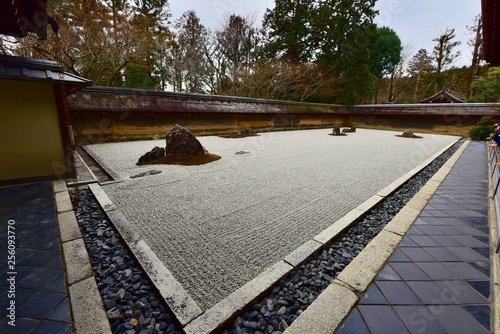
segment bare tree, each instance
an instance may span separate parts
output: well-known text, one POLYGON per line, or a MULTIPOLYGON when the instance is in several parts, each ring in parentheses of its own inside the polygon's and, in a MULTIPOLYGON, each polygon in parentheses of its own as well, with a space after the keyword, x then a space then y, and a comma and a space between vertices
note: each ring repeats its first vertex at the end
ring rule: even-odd
POLYGON ((477 71, 481 60, 483 56, 482 53, 483 38, 482 33, 482 19, 481 15, 477 15, 474 19, 474 22, 472 26, 467 26, 467 29, 474 34, 474 38, 470 39, 467 44, 473 48, 471 65, 469 79, 467 87, 467 99, 470 99, 472 94, 471 85, 477 75, 477 71))
POLYGON ((454 52, 454 48, 462 43, 459 41, 452 41, 455 37, 455 29, 449 29, 447 28, 445 32, 438 37, 432 40, 437 43, 433 50, 433 59, 436 65, 434 75, 434 92, 437 93, 442 85, 442 73, 446 68, 449 65, 460 55, 460 51, 454 52))
POLYGON ((387 101, 393 102, 402 92, 406 87, 404 87, 404 81, 405 83, 404 77, 406 72, 405 65, 408 59, 410 54, 412 51, 412 47, 406 44, 402 49, 401 54, 401 58, 398 64, 394 68, 390 74, 389 81, 389 86, 387 94, 387 101))
POLYGON ((236 15, 231 15, 221 30, 215 32, 217 45, 214 49, 216 58, 222 56, 224 59, 223 67, 225 76, 227 76, 229 86, 223 88, 223 93, 234 95, 239 95, 241 88, 241 79, 248 75, 252 65, 257 58, 259 47, 259 41, 258 30, 246 18, 236 15))
POLYGON ((338 92, 338 79, 331 70, 329 71, 317 64, 303 64, 284 59, 278 60, 263 61, 258 63, 253 70, 251 75, 247 76, 244 81, 244 94, 251 97, 283 100, 304 101, 313 96, 319 97, 330 96, 338 92))
MULTIPOLYGON (((56 60, 68 71, 90 79, 97 85, 124 86, 130 84, 131 64, 136 64, 134 71, 141 70, 145 76, 151 76, 154 69, 152 52, 156 49, 156 37, 161 29, 153 28, 156 24, 166 24, 164 13, 160 22, 159 18, 142 12, 147 7, 141 2, 141 7, 129 1, 118 0, 96 1, 77 0, 77 1, 62 0, 53 3, 50 9, 50 14, 59 24, 59 31, 57 35, 53 34, 45 41, 30 37, 17 40, 12 50, 14 54, 56 60)), ((157 3, 166 6, 165 0, 157 3)), ((159 8, 164 12, 166 8, 159 8)))

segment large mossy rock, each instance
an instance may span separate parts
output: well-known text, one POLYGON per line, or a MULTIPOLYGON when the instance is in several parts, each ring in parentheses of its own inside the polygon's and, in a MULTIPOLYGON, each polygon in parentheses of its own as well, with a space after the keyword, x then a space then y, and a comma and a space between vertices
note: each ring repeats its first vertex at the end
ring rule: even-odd
POLYGON ((166 135, 166 140, 165 155, 177 157, 190 156, 206 153, 202 145, 201 144, 190 131, 179 125, 177 125, 169 131, 166 135))

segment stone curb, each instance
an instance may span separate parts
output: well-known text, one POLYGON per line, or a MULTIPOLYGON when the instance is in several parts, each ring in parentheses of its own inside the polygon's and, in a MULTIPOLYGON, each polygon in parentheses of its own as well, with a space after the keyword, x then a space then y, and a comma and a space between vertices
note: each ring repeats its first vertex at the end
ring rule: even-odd
POLYGON ((414 197, 386 226, 354 259, 337 277, 334 281, 292 324, 283 334, 297 334, 307 332, 322 334, 323 333, 334 333, 343 322, 357 302, 378 274, 399 244, 403 237, 416 219, 440 184, 444 179, 469 144, 467 140, 414 197), (330 319, 325 319, 325 312, 335 308, 339 311, 329 314, 330 319), (330 290, 324 298, 322 296, 329 288, 330 290), (355 302, 352 301, 351 297, 355 295, 355 302), (345 299, 345 302, 338 302, 345 299), (330 286, 335 286, 331 290, 330 286))
POLYGON ((66 184, 64 180, 54 181, 52 185, 57 209, 57 216, 67 277, 69 296, 73 322, 73 326, 75 333, 99 333, 106 334, 111 333, 109 322, 93 275, 89 257, 82 237, 80 232, 66 184))
MULTIPOLYGON (((389 185, 351 211, 314 237, 289 254, 281 261, 270 267, 252 280, 211 308, 193 317, 184 317, 179 320, 188 334, 209 333, 215 333, 247 305, 261 296, 288 273, 311 257, 324 247, 328 247, 331 241, 361 218, 371 209, 381 202, 389 195, 448 149, 456 143, 452 143, 435 154, 424 162, 389 185), (275 268, 285 266, 280 271, 275 268)), ((401 215, 399 224, 397 220, 392 226, 393 231, 387 230, 380 234, 376 242, 371 246, 373 250, 363 259, 357 260, 367 264, 366 274, 360 275, 359 269, 353 271, 350 277, 347 271, 344 278, 345 282, 338 279, 331 284, 336 286, 325 296, 341 293, 338 298, 347 298, 346 301, 350 301, 355 294, 353 288, 357 286, 358 291, 368 284, 378 272, 382 265, 396 247, 408 227, 400 222, 406 220, 401 215), (385 257, 376 263, 372 258, 373 252, 383 252, 385 257), (363 281, 356 282, 351 280, 351 276, 363 276, 363 281), (351 293, 345 292, 347 288, 351 293)), ((99 185, 92 184, 88 186, 94 191, 97 187, 95 194, 97 199, 109 208, 107 212, 108 216, 115 226, 115 219, 119 225, 123 221, 125 226, 129 225, 122 213, 114 205, 99 185), (111 218, 114 214, 121 217, 111 218)), ((311 320, 300 320, 299 324, 306 323, 310 326, 314 326, 318 319, 324 318, 325 306, 314 306, 314 302, 308 309, 312 307, 311 311, 303 313, 286 332, 291 329, 298 320, 307 313, 311 320)), ((135 234, 131 228, 117 228, 130 248, 129 239, 131 244, 139 242, 139 236, 135 234)), ((440 183, 427 187, 418 201, 413 201, 412 206, 417 206, 426 203, 440 183)), ((334 312, 335 314, 344 315, 340 318, 332 318, 330 324, 341 323, 352 307, 349 303, 350 307, 340 308, 340 310, 348 309, 347 313, 343 312, 334 312)), ((408 208, 403 214, 416 219, 416 209, 408 208)), ((175 313, 166 296, 162 292, 163 297, 175 313)), ((322 297, 322 303, 325 303, 332 298, 322 297)), ((147 273, 156 285, 150 272, 146 269, 147 273)), ((304 333, 300 330, 294 333, 304 333)), ((197 311, 190 314, 195 315, 197 311)), ((317 332, 314 330, 308 332, 317 332)))
POLYGON ((170 272, 157 257, 147 244, 134 229, 122 213, 112 202, 99 184, 90 184, 89 187, 98 202, 106 213, 111 222, 123 239, 132 253, 160 293, 162 297, 175 315, 178 321, 184 326, 203 313, 197 304, 170 272))
POLYGON ((113 180, 114 181, 104 182, 103 184, 115 183, 116 182, 121 182, 121 176, 113 169, 108 165, 91 150, 88 145, 83 145, 82 148, 87 154, 97 162, 97 164, 101 166, 105 171, 113 180))
POLYGON ((103 307, 101 298, 94 277, 89 277, 70 286, 69 289, 71 303, 75 330, 76 334, 86 334, 90 333, 103 334, 111 333, 110 325, 103 307))

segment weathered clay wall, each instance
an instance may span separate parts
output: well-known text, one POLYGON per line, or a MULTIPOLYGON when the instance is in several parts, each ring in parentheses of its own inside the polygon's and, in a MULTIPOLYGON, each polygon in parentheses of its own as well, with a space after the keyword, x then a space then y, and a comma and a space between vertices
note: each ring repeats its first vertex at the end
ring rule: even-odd
POLYGON ((72 124, 76 142, 80 144, 97 142, 160 138, 177 123, 184 126, 198 135, 229 133, 247 127, 251 127, 263 131, 290 129, 304 129, 337 125, 402 130, 409 128, 415 131, 435 132, 457 134, 466 136, 470 128, 484 115, 500 116, 500 104, 457 104, 373 105, 349 106, 303 103, 269 100, 151 91, 102 87, 92 87, 81 91, 71 96, 69 103, 72 124))

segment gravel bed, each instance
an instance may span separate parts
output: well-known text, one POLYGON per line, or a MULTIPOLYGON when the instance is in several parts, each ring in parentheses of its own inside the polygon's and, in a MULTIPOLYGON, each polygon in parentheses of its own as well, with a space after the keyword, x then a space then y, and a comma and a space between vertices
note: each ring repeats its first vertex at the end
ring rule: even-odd
POLYGON ((105 213, 99 205, 88 187, 76 189, 70 189, 70 194, 73 201, 77 197, 78 204, 74 205, 74 210, 90 259, 94 274, 113 333, 140 334, 174 334, 181 333, 180 326, 142 269, 133 257, 123 241, 108 219, 105 213))
POLYGON ((394 217, 456 151, 464 142, 459 141, 401 187, 368 213, 365 217, 339 236, 328 249, 324 249, 318 256, 306 263, 301 265, 286 278, 280 281, 270 294, 264 297, 250 307, 250 309, 236 319, 230 327, 224 330, 222 334, 239 334, 244 333, 267 334, 281 334, 319 295, 337 276, 394 217))
MULTIPOLYGON (((460 141, 448 150, 370 212, 361 220, 344 233, 326 250, 294 271, 285 279, 280 281, 270 294, 251 306, 221 333, 259 333, 280 334, 307 308, 341 271, 383 228, 435 173, 464 142, 460 141)), ((110 323, 113 333, 142 334, 164 333, 171 334, 184 332, 156 290, 129 251, 88 188, 70 189, 71 199, 78 197, 78 203, 73 207, 89 254, 94 274, 110 323)))
POLYGON ((343 137, 329 136, 331 129, 266 132, 257 136, 238 139, 226 139, 212 136, 200 137, 200 142, 211 153, 221 156, 221 160, 198 166, 157 165, 153 166, 136 166, 137 159, 153 147, 164 145, 165 140, 97 144, 87 147, 92 154, 99 158, 122 178, 122 182, 101 185, 104 191, 139 235, 204 312, 253 279, 271 265, 279 261, 349 212, 459 138, 455 136, 426 134, 420 139, 399 138, 399 132, 362 129, 343 137), (137 178, 130 178, 143 173, 156 174, 137 178))

